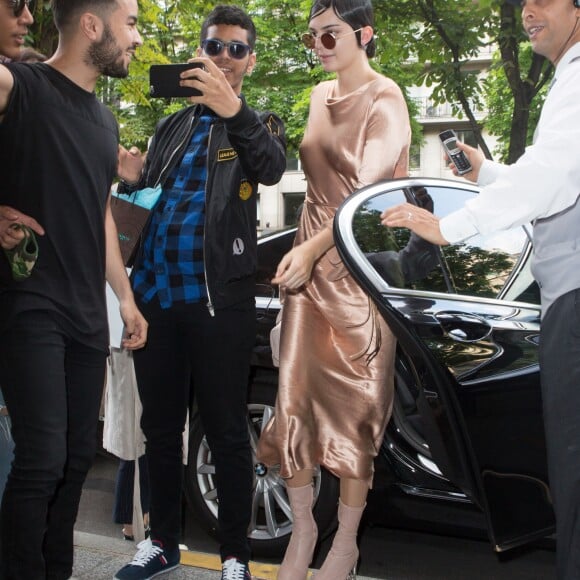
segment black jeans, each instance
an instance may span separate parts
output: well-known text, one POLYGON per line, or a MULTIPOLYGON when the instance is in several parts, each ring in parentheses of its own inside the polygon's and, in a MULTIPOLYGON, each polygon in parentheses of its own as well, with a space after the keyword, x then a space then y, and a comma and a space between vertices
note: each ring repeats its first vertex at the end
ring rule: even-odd
POLYGON ((550 487, 556 516, 557 576, 559 580, 578 580, 580 576, 580 289, 561 296, 549 309, 542 321, 540 352, 540 364, 550 487))
POLYGON ((253 473, 247 418, 247 389, 251 354, 255 340, 255 304, 252 300, 217 312, 212 318, 204 304, 183 304, 164 310, 156 303, 138 305, 149 323, 147 346, 134 354, 136 374, 143 410, 141 423, 146 439, 146 450, 150 479, 150 515, 151 537, 160 541, 171 551, 178 546, 181 534, 182 452, 182 436, 187 410, 192 400, 192 390, 216 468, 216 482, 219 505, 218 521, 222 560, 231 555, 247 562, 250 556, 247 532, 251 516, 253 473))
MULTIPOLYGON (((119 524, 132 524, 133 520, 134 487, 135 471, 135 460, 120 460, 116 479, 114 505, 113 508, 113 522, 119 524)), ((139 459, 139 475, 140 497, 141 508, 143 514, 149 514, 149 476, 147 462, 144 454, 139 459)))
POLYGON ((14 458, 3 495, 0 519, 0 579, 5 580, 63 580, 71 577, 73 562, 73 532, 83 485, 96 451, 98 416, 105 376, 106 352, 88 347, 67 336, 55 312, 28 311, 17 315, 0 335, 0 382, 11 419, 14 444, 14 458))

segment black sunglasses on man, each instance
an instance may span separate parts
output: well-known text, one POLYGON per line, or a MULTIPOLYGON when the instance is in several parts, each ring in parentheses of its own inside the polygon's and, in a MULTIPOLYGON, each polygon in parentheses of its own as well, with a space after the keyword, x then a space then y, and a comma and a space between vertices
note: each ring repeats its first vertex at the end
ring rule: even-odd
POLYGON ((28 8, 31 13, 34 9, 34 0, 8 0, 8 3, 13 11, 15 17, 20 17, 24 11, 25 7, 29 7, 28 8))
POLYGON ((231 58, 238 60, 242 60, 249 54, 252 52, 252 48, 248 45, 239 41, 227 42, 217 39, 212 38, 210 39, 205 39, 201 44, 203 50, 209 57, 215 57, 221 54, 226 48, 231 58))

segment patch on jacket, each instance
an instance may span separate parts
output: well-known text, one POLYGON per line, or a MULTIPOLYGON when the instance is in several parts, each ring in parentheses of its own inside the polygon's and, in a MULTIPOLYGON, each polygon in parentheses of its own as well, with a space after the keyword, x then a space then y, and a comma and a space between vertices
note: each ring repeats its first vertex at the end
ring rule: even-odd
POLYGON ((279 136, 281 132, 281 128, 280 124, 276 118, 272 115, 270 115, 266 121, 266 125, 270 133, 273 135, 279 136))
POLYGON ((252 195, 253 193, 253 186, 247 181, 243 181, 240 185, 239 192, 239 196, 243 201, 247 201, 252 195))
POLYGON ((233 159, 237 158, 238 155, 234 148, 230 148, 226 149, 222 149, 218 150, 217 159, 218 162, 229 161, 233 159))
POLYGON ((240 238, 236 238, 233 243, 233 255, 242 255, 245 251, 245 246, 244 241, 240 238))

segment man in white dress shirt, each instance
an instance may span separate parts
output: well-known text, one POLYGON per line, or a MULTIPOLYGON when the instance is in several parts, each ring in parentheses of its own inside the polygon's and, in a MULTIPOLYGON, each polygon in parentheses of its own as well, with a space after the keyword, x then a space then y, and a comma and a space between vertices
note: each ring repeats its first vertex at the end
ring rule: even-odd
POLYGON ((552 87, 545 102, 537 128, 535 141, 514 165, 506 166, 485 160, 482 152, 459 143, 474 168, 466 177, 482 186, 480 194, 461 209, 441 219, 425 210, 407 203, 385 211, 382 216, 383 224, 390 227, 407 227, 426 240, 442 245, 462 241, 474 235, 512 228, 532 221, 534 225, 534 250, 532 270, 541 289, 542 301, 542 327, 539 353, 550 484, 557 524, 557 566, 559 579, 580 579, 580 204, 578 200, 580 193, 580 0, 525 0, 521 2, 523 25, 535 52, 548 58, 556 68, 552 87))

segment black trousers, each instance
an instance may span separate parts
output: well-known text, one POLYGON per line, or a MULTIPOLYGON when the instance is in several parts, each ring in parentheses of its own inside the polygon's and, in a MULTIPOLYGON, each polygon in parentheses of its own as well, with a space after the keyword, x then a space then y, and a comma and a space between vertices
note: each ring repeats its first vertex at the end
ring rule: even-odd
POLYGON ((77 342, 66 334, 56 313, 41 311, 26 311, 13 318, 9 327, 0 333, 0 383, 11 419, 14 444, 14 458, 3 495, 0 518, 0 579, 5 580, 63 580, 71 577, 73 562, 73 532, 83 485, 96 451, 98 415, 104 383, 107 353, 77 342))
MULTIPOLYGON (((120 459, 117 473, 115 489, 115 495, 113 509, 113 522, 119 524, 132 524, 133 520, 134 487, 135 471, 135 461, 120 459)), ((139 459, 139 475, 140 497, 141 508, 143 514, 149 514, 149 476, 147 462, 144 454, 139 459)))
POLYGON ((542 321, 540 349, 540 364, 550 486, 556 517, 557 563, 557 577, 561 580, 580 580, 580 288, 562 296, 550 307, 542 321))
POLYGON ((222 560, 231 555, 248 562, 250 554, 247 532, 251 515, 253 472, 247 420, 247 388, 251 353, 255 340, 255 304, 253 299, 217 312, 212 318, 204 304, 183 304, 164 310, 156 303, 138 305, 149 323, 148 341, 145 348, 133 354, 139 391, 143 407, 141 425, 146 438, 146 451, 150 480, 150 515, 151 537, 160 541, 170 550, 177 548, 181 536, 182 450, 182 436, 187 410, 192 400, 192 389, 214 462, 219 505, 218 518, 222 560))

